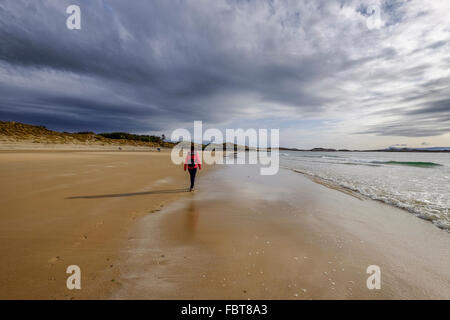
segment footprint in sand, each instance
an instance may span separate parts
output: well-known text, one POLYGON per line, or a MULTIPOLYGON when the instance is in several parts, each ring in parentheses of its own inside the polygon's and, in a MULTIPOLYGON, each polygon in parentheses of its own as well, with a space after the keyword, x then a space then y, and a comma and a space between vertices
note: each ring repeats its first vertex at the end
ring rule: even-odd
POLYGON ((59 256, 55 256, 57 257, 53 257, 48 260, 48 263, 55 263, 59 261, 64 260, 59 256))

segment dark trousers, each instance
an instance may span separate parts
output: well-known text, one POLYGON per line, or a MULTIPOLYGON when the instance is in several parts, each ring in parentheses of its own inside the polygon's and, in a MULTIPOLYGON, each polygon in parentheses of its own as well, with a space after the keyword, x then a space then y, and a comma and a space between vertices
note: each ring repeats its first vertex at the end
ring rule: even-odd
POLYGON ((195 178, 197 172, 197 168, 191 168, 193 169, 188 168, 188 169, 190 176, 190 180, 191 184, 190 187, 191 189, 194 188, 195 178))

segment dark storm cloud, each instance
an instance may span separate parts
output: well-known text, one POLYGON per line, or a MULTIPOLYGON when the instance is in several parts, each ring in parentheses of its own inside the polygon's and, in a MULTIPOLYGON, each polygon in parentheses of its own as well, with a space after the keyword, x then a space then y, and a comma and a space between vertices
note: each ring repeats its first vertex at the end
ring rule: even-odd
MULTIPOLYGON (((320 76, 321 63, 316 60, 303 66, 292 67, 280 60, 273 63, 270 56, 248 54, 223 48, 226 27, 212 21, 213 17, 202 17, 201 13, 181 3, 177 8, 164 2, 136 3, 132 7, 122 1, 102 2, 102 1, 80 2, 82 8, 82 31, 72 31, 65 28, 66 14, 63 12, 69 3, 62 1, 25 4, 25 2, 10 1, 1 5, 0 59, 10 66, 21 67, 27 78, 26 70, 54 70, 63 73, 89 77, 110 88, 111 91, 125 90, 130 94, 128 103, 116 104, 95 102, 100 97, 73 98, 49 90, 46 97, 35 97, 34 103, 43 105, 33 113, 38 113, 56 103, 68 116, 76 113, 71 129, 85 120, 92 124, 93 119, 102 119, 106 108, 111 115, 124 116, 124 125, 115 120, 114 127, 123 126, 129 122, 147 117, 155 127, 155 120, 174 117, 186 122, 199 118, 206 121, 220 121, 222 118, 238 113, 239 105, 218 105, 213 96, 259 94, 262 100, 297 105, 318 106, 325 100, 300 88, 300 85, 293 89, 297 81, 299 84, 320 76), (156 105, 159 111, 145 105, 156 105), (183 10, 191 10, 184 15, 183 10)), ((32 95, 27 89, 23 89, 25 95, 32 95)), ((20 108, 13 114, 20 115, 20 108)))
POLYGON ((446 120, 446 124, 441 121, 440 122, 436 122, 429 120, 423 120, 415 121, 410 124, 406 124, 403 122, 395 122, 388 124, 384 124, 372 128, 360 133, 369 134, 374 134, 382 136, 393 136, 416 137, 422 137, 437 136, 448 132, 450 123, 450 119, 448 117, 446 120))
POLYGON ((418 137, 435 136, 444 134, 450 131, 450 98, 441 100, 429 102, 415 107, 410 110, 398 109, 393 112, 394 115, 401 115, 401 119, 408 119, 408 122, 404 121, 396 121, 380 124, 382 125, 372 126, 365 131, 360 133, 367 133, 386 136, 397 136, 418 137))
MULTIPOLYGON (((82 1, 30 1, 7 0, 0 3, 0 118, 47 125, 59 130, 93 130, 98 131, 121 130, 140 132, 169 130, 196 120, 217 124, 258 117, 267 119, 276 116, 290 120, 304 117, 329 118, 329 114, 338 111, 337 117, 363 109, 371 110, 370 114, 379 117, 386 113, 373 110, 375 96, 380 103, 385 99, 412 103, 413 99, 426 99, 423 105, 413 109, 403 106, 390 108, 390 114, 400 116, 396 123, 357 131, 378 135, 393 134, 411 136, 411 120, 419 120, 423 130, 418 130, 424 135, 445 133, 448 101, 443 93, 428 96, 430 91, 442 90, 442 84, 426 78, 433 63, 418 60, 417 64, 400 64, 405 51, 392 40, 387 46, 382 42, 390 35, 381 30, 369 31, 366 26, 367 13, 363 10, 368 3, 357 1, 274 2, 270 1, 169 1, 165 0, 143 1, 102 0, 82 1), (79 4, 82 12, 82 30, 68 30, 65 25, 67 16, 65 10, 69 4, 79 4), (409 82, 410 89, 400 98, 385 88, 388 81, 409 82), (354 88, 355 84, 362 84, 373 91, 367 97, 354 88), (436 125, 431 129, 427 118, 430 114, 436 125), (438 106, 429 101, 445 101, 438 106)), ((386 26, 409 22, 408 5, 401 1, 385 1, 382 5, 386 26)), ((416 55, 445 51, 448 43, 443 40, 433 41, 411 51, 416 55)))
POLYGON ((442 100, 434 101, 433 101, 420 108, 413 110, 407 112, 407 114, 414 115, 429 115, 427 114, 445 115, 445 114, 449 115, 450 107, 450 98, 442 100))

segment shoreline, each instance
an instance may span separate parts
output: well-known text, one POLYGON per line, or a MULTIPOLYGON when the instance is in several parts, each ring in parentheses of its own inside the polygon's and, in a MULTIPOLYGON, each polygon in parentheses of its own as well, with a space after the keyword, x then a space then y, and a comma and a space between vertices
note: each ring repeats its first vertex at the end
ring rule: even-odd
POLYGON ((331 180, 325 179, 321 177, 305 172, 301 170, 287 167, 281 167, 280 165, 280 169, 285 169, 302 175, 306 177, 315 183, 320 184, 328 188, 342 192, 349 195, 357 198, 361 198, 367 200, 376 201, 404 211, 409 213, 418 218, 430 223, 434 226, 443 231, 450 233, 450 229, 447 227, 439 224, 435 224, 433 219, 419 214, 414 211, 404 207, 398 206, 393 203, 387 202, 380 199, 372 198, 358 191, 341 185, 331 180))
POLYGON ((380 202, 357 198, 316 183, 302 175, 295 175, 289 170, 280 170, 279 176, 263 177, 257 174, 258 170, 250 166, 224 166, 199 181, 199 191, 191 197, 173 203, 156 214, 142 217, 131 233, 134 239, 123 248, 119 258, 119 267, 123 272, 117 290, 109 297, 115 299, 434 299, 450 299, 450 273, 448 269, 450 241, 448 234, 402 210, 380 202), (382 273, 382 290, 368 290, 366 286, 366 267, 374 264, 380 266, 382 273))

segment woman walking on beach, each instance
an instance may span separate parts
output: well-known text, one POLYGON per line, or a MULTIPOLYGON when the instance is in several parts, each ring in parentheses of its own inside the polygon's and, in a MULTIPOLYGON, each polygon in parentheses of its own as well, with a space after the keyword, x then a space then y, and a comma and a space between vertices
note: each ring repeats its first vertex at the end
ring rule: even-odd
POLYGON ((191 146, 191 150, 187 155, 184 166, 184 170, 185 172, 187 168, 190 175, 190 188, 189 190, 190 192, 194 190, 195 177, 197 172, 197 166, 201 171, 201 163, 198 155, 195 151, 193 143, 191 146))

